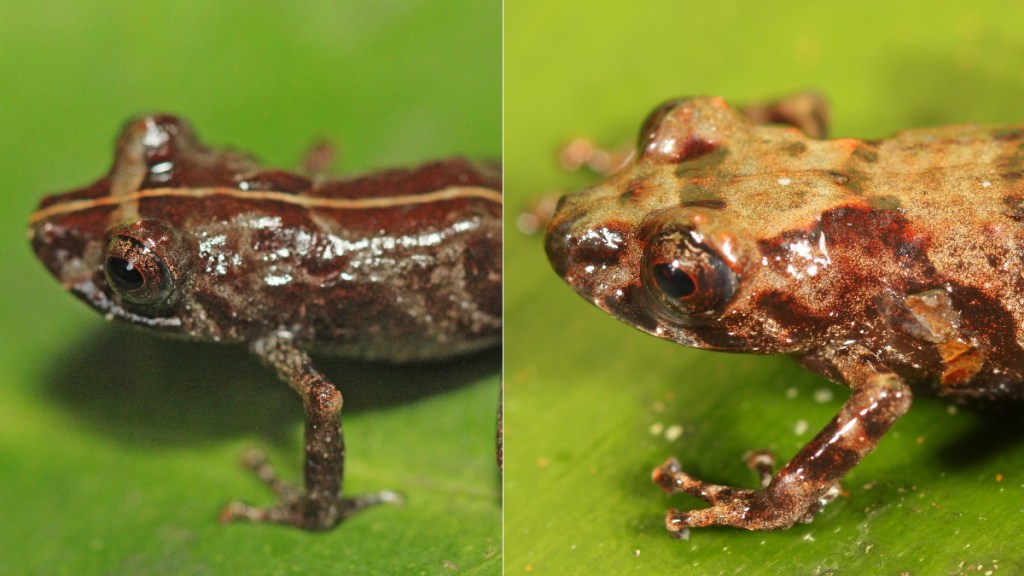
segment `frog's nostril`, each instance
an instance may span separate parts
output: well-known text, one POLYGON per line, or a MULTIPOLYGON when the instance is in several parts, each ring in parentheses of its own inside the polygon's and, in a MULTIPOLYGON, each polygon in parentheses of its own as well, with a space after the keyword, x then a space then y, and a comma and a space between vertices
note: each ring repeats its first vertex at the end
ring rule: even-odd
POLYGON ((584 274, 588 275, 596 271, 622 266, 621 260, 625 255, 625 240, 629 226, 621 222, 611 222, 605 225, 589 228, 582 226, 580 222, 571 219, 561 220, 555 218, 548 230, 546 245, 548 257, 557 273, 567 279, 584 274))
POLYGON ((56 239, 54 228, 47 223, 32 223, 27 231, 26 236, 34 252, 39 253, 45 250, 50 250, 52 245, 56 239))

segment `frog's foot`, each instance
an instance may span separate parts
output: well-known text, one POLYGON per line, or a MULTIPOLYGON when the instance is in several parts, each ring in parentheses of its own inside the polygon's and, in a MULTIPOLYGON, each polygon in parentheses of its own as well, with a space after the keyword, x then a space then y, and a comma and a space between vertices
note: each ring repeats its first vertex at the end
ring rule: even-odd
POLYGON ((309 497, 304 490, 280 480, 262 452, 256 449, 248 451, 243 460, 243 465, 255 473, 259 479, 277 495, 279 503, 275 506, 263 507, 252 506, 239 501, 230 502, 222 510, 219 516, 219 521, 225 523, 237 520, 246 520, 254 522, 272 522, 290 525, 309 530, 325 530, 331 528, 342 520, 365 508, 380 504, 399 504, 403 502, 402 495, 392 491, 384 491, 366 494, 351 498, 337 498, 336 503, 325 505, 309 497))
POLYGON ((780 491, 772 489, 774 458, 770 452, 758 451, 747 454, 746 461, 748 466, 758 473, 761 488, 757 491, 710 483, 695 478, 682 471, 678 460, 671 458, 653 472, 652 480, 668 494, 685 493, 698 498, 709 504, 709 508, 687 511, 669 510, 666 519, 666 528, 677 538, 688 539, 689 528, 716 525, 734 526, 754 530, 771 530, 787 528, 798 522, 805 523, 810 522, 818 511, 839 493, 839 487, 836 483, 822 496, 814 498, 782 498, 780 491))
POLYGON ((588 138, 573 138, 562 150, 559 156, 559 161, 563 169, 570 171, 575 171, 585 168, 596 174, 603 176, 611 175, 626 166, 635 154, 635 146, 627 145, 614 149, 605 149, 598 146, 588 138))
POLYGON ((320 140, 314 143, 307 152, 303 162, 303 173, 312 179, 317 186, 327 180, 329 175, 338 155, 336 147, 329 141, 320 140))
POLYGON ((824 139, 827 135, 829 121, 828 106, 823 96, 812 91, 805 91, 792 94, 784 98, 775 101, 745 106, 740 109, 741 113, 756 123, 783 124, 797 128, 812 138, 819 139, 824 139))

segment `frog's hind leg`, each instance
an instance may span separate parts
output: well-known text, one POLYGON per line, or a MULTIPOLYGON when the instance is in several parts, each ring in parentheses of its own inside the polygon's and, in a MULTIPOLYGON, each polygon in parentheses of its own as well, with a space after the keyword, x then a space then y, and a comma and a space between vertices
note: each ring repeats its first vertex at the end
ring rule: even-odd
MULTIPOLYGON (((698 527, 719 524, 728 524, 722 514, 722 508, 729 508, 728 502, 752 500, 757 498, 758 491, 738 488, 706 482, 693 477, 682 471, 679 461, 675 458, 671 458, 653 471, 652 480, 668 494, 685 493, 704 501, 712 507, 706 509, 687 511, 669 510, 666 517, 666 527, 676 538, 685 539, 689 537, 689 527, 698 527)), ((760 487, 763 491, 769 487, 774 476, 775 457, 770 451, 756 451, 747 455, 746 460, 747 465, 758 474, 760 487)), ((815 514, 840 493, 840 486, 837 482, 795 522, 806 523, 811 522, 815 514)))
POLYGON ((748 464, 761 475, 761 489, 747 490, 705 482, 684 473, 676 459, 671 459, 653 472, 653 480, 668 493, 684 492, 708 502, 709 508, 689 511, 670 510, 666 518, 666 529, 682 538, 687 537, 689 528, 713 525, 724 525, 756 530, 771 530, 787 528, 798 522, 809 522, 817 511, 837 494, 839 481, 874 447, 895 421, 908 410, 912 399, 909 387, 894 373, 878 369, 879 364, 866 360, 837 359, 836 366, 853 388, 853 392, 838 414, 795 456, 775 474, 770 473, 775 462, 763 452, 748 456, 748 464))
POLYGON ((314 184, 314 187, 318 186, 328 179, 336 162, 338 154, 337 147, 327 140, 320 140, 313 143, 303 159, 303 170, 304 174, 311 178, 314 184))
MULTIPOLYGON (((755 491, 707 482, 697 479, 682 471, 679 461, 674 457, 669 459, 652 473, 652 480, 668 494, 685 493, 702 500, 711 506, 708 510, 714 510, 718 504, 732 500, 753 498, 755 491)), ((675 536, 682 539, 688 538, 688 526, 716 524, 714 512, 706 514, 710 517, 703 520, 696 517, 705 512, 701 510, 682 513, 675 509, 670 509, 667 515, 666 524, 675 536), (679 518, 683 518, 683 527, 677 531, 672 528, 680 524, 679 518)), ((774 455, 768 451, 756 451, 748 454, 745 459, 748 466, 758 474, 761 489, 767 488, 772 479, 775 462, 774 455)))
MULTIPOLYGON (((699 480, 682 471, 681 465, 677 458, 672 457, 652 472, 652 480, 668 494, 685 493, 700 499, 712 506, 737 497, 748 495, 754 491, 746 490, 699 480)), ((676 513, 674 509, 671 513, 676 513)))
POLYGON ((252 346, 252 351, 265 362, 276 369, 280 377, 302 396, 305 413, 305 449, 304 488, 294 487, 280 481, 261 453, 255 452, 248 454, 245 463, 278 497, 278 504, 270 507, 255 507, 239 502, 228 503, 220 515, 221 522, 241 519, 259 522, 277 522, 308 530, 326 530, 361 509, 381 503, 399 503, 403 499, 396 492, 384 491, 348 498, 341 497, 344 459, 344 443, 339 417, 342 406, 342 395, 312 364, 307 354, 295 345, 288 334, 274 334, 258 340, 252 346))
POLYGON ((783 124, 795 127, 811 138, 823 139, 827 136, 829 120, 828 106, 823 96, 813 91, 797 92, 775 101, 741 107, 739 110, 744 116, 757 123, 783 124))

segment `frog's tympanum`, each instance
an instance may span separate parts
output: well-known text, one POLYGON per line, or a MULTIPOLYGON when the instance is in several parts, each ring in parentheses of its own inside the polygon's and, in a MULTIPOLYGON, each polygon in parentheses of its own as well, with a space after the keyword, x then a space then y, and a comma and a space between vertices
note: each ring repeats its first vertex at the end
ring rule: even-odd
POLYGON ((343 396, 314 366, 306 352, 316 350, 357 358, 402 361, 445 358, 498 344, 501 330, 501 179, 499 169, 453 158, 412 169, 388 170, 353 179, 334 181, 263 168, 244 153, 209 149, 198 142, 188 124, 169 116, 150 116, 130 122, 119 136, 114 163, 109 174, 90 186, 44 199, 31 218, 30 241, 40 260, 66 288, 107 317, 162 333, 211 342, 243 343, 302 397, 305 413, 305 489, 283 486, 259 456, 248 462, 278 494, 279 505, 263 509, 236 502, 225 507, 221 518, 280 522, 311 530, 325 530, 363 507, 399 499, 392 491, 343 499, 340 484, 345 448, 339 422, 343 396))
POLYGON ((999 402, 1024 398, 1024 155, 1024 129, 963 126, 903 132, 888 140, 819 139, 825 124, 823 104, 807 96, 767 107, 737 112, 718 97, 674 100, 656 109, 644 123, 635 161, 598 186, 563 198, 547 232, 546 251, 556 271, 581 295, 606 312, 650 334, 689 346, 722 351, 792 355, 814 372, 850 387, 853 392, 835 418, 776 473, 767 453, 755 453, 748 463, 762 474, 762 488, 747 490, 706 483, 685 473, 673 458, 654 471, 653 480, 669 493, 684 492, 708 502, 708 509, 668 512, 666 527, 682 537, 690 526, 727 525, 760 530, 785 528, 808 520, 837 490, 838 483, 878 442, 911 405, 911 389, 954 399, 999 402))

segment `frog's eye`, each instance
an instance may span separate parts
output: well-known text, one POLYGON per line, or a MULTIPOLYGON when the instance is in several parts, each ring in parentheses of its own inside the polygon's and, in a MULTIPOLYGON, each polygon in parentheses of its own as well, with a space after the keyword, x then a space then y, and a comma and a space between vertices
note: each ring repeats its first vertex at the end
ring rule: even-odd
POLYGON ((126 302, 149 308, 159 308, 173 304, 179 292, 178 287, 182 279, 179 272, 186 254, 176 233, 164 224, 151 220, 121 226, 112 231, 104 260, 103 271, 109 286, 126 302))
POLYGON ((166 265, 160 256, 135 239, 122 236, 115 236, 109 245, 104 266, 104 272, 110 286, 124 299, 137 304, 146 305, 158 304, 167 298, 173 290, 173 279, 166 265))
POLYGON ((715 250, 703 243, 701 236, 692 230, 684 229, 661 234, 652 239, 645 254, 642 272, 644 284, 654 298, 675 315, 682 314, 687 317, 711 313, 719 310, 730 301, 736 290, 738 278, 715 250))

